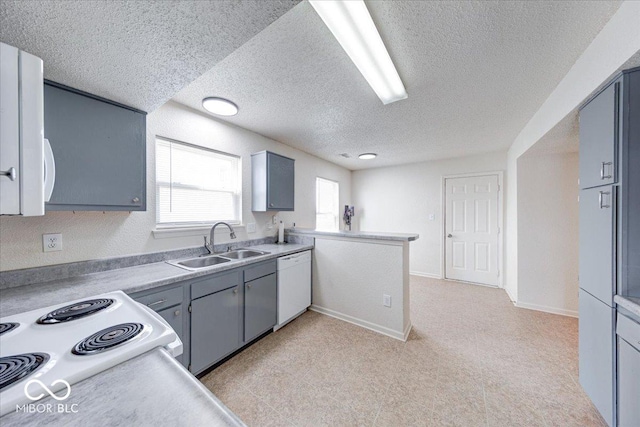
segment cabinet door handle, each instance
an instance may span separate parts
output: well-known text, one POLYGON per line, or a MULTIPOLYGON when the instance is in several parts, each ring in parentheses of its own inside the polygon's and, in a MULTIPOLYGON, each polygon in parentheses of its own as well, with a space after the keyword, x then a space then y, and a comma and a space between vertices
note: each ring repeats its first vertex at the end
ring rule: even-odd
POLYGON ((158 305, 163 303, 166 302, 166 299, 164 299, 151 303, 147 304, 148 307, 150 307, 158 305))
POLYGON ((0 171, 0 176, 4 176, 8 177, 11 181, 15 181, 16 177, 16 171, 14 167, 10 167, 7 171, 0 171))
POLYGON ((141 200, 137 197, 134 197, 132 200, 133 203, 139 203, 140 201, 141 200))
POLYGON ((247 284, 247 289, 251 289, 252 285, 251 284, 247 284))
POLYGON ((180 310, 176 310, 174 313, 175 316, 179 316, 181 312, 180 310))
POLYGON ((237 294, 238 293, 238 289, 234 289, 233 292, 233 294, 237 294))
POLYGON ((273 203, 269 203, 269 206, 272 207, 275 205, 273 203))
POLYGON ((605 167, 608 166, 612 166, 612 162, 601 162, 601 167, 600 174, 601 180, 609 179, 613 177, 612 176, 611 174, 607 175, 605 175, 605 167))
POLYGON ((606 195, 610 196, 611 192, 599 191, 599 205, 600 209, 606 208, 610 208, 611 207, 610 204, 604 204, 604 196, 606 195))

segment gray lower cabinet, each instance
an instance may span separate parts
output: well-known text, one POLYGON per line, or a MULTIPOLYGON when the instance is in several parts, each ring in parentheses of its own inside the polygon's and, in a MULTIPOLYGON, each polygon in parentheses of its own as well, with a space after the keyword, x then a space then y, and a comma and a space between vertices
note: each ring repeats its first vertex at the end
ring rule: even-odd
POLYGON ((640 426, 640 323, 637 323, 629 318, 619 314, 617 326, 618 342, 618 425, 621 427, 633 427, 640 426))
POLYGON ((613 297, 616 291, 615 286, 615 240, 616 186, 606 186, 582 190, 580 194, 579 215, 579 246, 580 250, 579 263, 579 277, 580 287, 607 304, 613 307, 613 297))
POLYGON ((615 369, 615 343, 614 328, 615 310, 580 288, 579 295, 580 314, 579 329, 579 377, 581 385, 609 426, 614 427, 614 410, 615 406, 614 395, 615 369))
POLYGON ((198 374, 237 349, 240 343, 238 334, 240 318, 239 313, 240 308, 238 285, 191 301, 191 365, 190 369, 192 373, 198 374))
MULTIPOLYGON (((183 316, 184 318, 182 306, 177 306, 165 309, 157 312, 171 327, 175 331, 183 331, 184 327, 183 316)), ((175 358, 181 363, 186 366, 187 364, 184 363, 184 348, 186 345, 183 340, 183 353, 175 358)), ((179 334, 182 340, 185 334, 179 334)))
POLYGON ((617 161, 620 91, 621 81, 616 81, 606 88, 580 110, 580 158, 579 162, 580 188, 586 188, 611 184, 617 182, 617 161))
POLYGON ((146 113, 66 87, 48 81, 44 87, 44 135, 50 142, 56 165, 55 186, 50 200, 46 205, 46 210, 146 211, 146 113))
POLYGON ((189 289, 182 284, 139 292, 131 295, 134 300, 156 311, 172 328, 177 334, 183 344, 183 353, 175 358, 184 366, 187 367, 189 363, 189 354, 190 350, 189 341, 189 318, 188 313, 189 289))
POLYGON ((274 273, 245 283, 244 296, 244 342, 249 342, 264 333, 273 328, 277 321, 277 285, 276 274, 274 273))

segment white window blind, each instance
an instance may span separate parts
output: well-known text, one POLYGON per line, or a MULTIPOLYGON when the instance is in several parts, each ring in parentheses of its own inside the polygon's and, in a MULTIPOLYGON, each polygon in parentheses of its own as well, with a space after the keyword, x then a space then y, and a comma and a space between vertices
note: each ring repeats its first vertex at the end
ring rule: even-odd
POLYGON ((339 183, 337 182, 317 177, 316 182, 316 229, 323 230, 339 230, 339 183))
POLYGON ((208 224, 217 221, 240 222, 241 214, 241 194, 240 157, 221 153, 212 150, 183 143, 157 138, 156 143, 156 189, 157 223, 164 225, 185 225, 208 224))

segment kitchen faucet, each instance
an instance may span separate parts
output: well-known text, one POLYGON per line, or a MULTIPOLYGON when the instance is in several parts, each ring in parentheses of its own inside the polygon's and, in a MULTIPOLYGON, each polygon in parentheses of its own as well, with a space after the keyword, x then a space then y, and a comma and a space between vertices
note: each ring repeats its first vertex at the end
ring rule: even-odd
POLYGON ((230 238, 235 240, 236 236, 236 235, 233 229, 228 223, 224 222, 216 222, 212 227, 210 231, 210 240, 208 245, 206 236, 204 236, 204 245, 207 250, 208 250, 209 254, 214 254, 214 234, 215 228, 219 225, 224 225, 229 228, 230 232, 230 238))

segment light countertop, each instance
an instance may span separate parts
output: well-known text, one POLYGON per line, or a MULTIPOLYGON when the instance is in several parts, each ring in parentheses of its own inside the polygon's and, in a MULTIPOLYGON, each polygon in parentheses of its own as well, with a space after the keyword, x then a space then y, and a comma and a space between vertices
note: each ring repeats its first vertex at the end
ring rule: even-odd
POLYGON ((317 230, 313 229, 295 228, 290 228, 286 230, 288 234, 295 235, 327 236, 353 238, 379 240, 396 241, 414 241, 419 238, 419 234, 408 233, 396 233, 378 232, 356 231, 341 230, 335 231, 317 230))
POLYGON ((614 298, 614 302, 620 306, 637 316, 640 317, 640 298, 616 295, 614 298))
POLYGON ((54 401, 50 396, 38 401, 38 405, 52 405, 52 412, 38 413, 12 412, 0 418, 0 423, 3 427, 44 425, 51 426, 89 426, 93 425, 110 426, 126 425, 131 426, 166 426, 244 426, 243 422, 170 355, 164 349, 158 348, 136 357, 71 386, 70 397, 63 402, 54 401), (58 404, 63 404, 77 412, 57 412, 58 404))
POLYGON ((169 264, 165 262, 159 262, 134 266, 50 281, 4 289, 0 289, 0 318, 47 306, 65 303, 70 301, 117 290, 121 290, 129 294, 170 284, 255 263, 306 250, 313 249, 313 245, 293 244, 266 244, 250 247, 250 248, 268 252, 268 254, 241 260, 233 261, 205 268, 198 271, 189 271, 169 264))

